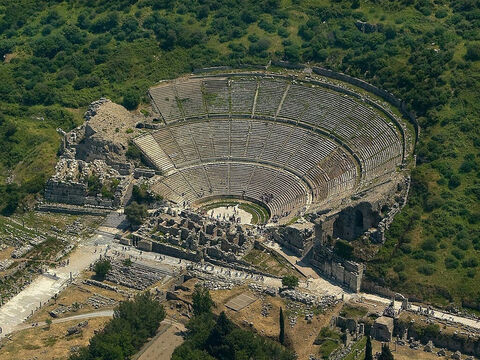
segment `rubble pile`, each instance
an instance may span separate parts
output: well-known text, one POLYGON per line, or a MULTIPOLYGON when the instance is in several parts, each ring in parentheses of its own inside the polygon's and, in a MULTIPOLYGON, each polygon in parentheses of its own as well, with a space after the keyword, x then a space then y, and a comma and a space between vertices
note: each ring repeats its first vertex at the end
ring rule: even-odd
POLYGON ((129 265, 124 265, 122 261, 114 260, 111 263, 111 269, 106 276, 106 280, 130 288, 138 290, 144 290, 162 279, 166 276, 165 272, 155 268, 134 262, 129 265))
POLYGON ((249 286, 250 289, 256 292, 257 292, 271 296, 276 296, 277 294, 277 289, 272 287, 264 286, 258 284, 252 283, 250 283, 249 286))
POLYGON ((238 279, 233 279, 227 276, 228 272, 227 271, 222 274, 211 272, 205 270, 199 269, 192 269, 194 268, 188 270, 188 275, 195 278, 214 283, 219 287, 226 286, 228 285, 222 285, 227 283, 230 288, 234 287, 234 286, 242 284, 242 281, 238 279))
POLYGON ((320 298, 314 295, 302 292, 292 289, 280 289, 280 296, 289 299, 293 301, 302 303, 306 305, 317 306, 323 308, 327 308, 336 304, 338 301, 334 296, 330 295, 323 296, 320 298))
POLYGON ((94 117, 97 113, 97 112, 101 105, 109 101, 107 98, 102 97, 102 98, 92 102, 89 106, 84 114, 84 117, 87 121, 94 117))
POLYGON ((261 315, 264 317, 268 317, 273 306, 270 303, 266 302, 262 302, 262 306, 261 315))
POLYGON ((46 237, 39 235, 41 236, 38 236, 29 240, 29 244, 33 246, 36 246, 41 244, 46 241, 46 237))
POLYGON ((235 285, 231 282, 213 281, 209 280, 205 280, 203 283, 203 286, 210 290, 231 290, 234 286, 235 285))
POLYGON ((95 308, 96 309, 104 307, 112 307, 116 305, 117 301, 113 299, 104 296, 100 294, 95 294, 88 298, 87 300, 87 304, 95 308))
POLYGON ((88 325, 88 321, 86 320, 82 322, 81 322, 74 326, 67 329, 67 334, 65 335, 70 336, 75 334, 79 334, 83 331, 81 330, 88 325))
POLYGON ((11 255, 12 258, 21 258, 25 255, 32 250, 33 250, 33 246, 29 245, 25 245, 21 247, 14 250, 11 255))
POLYGON ((13 260, 9 259, 3 259, 5 260, 0 260, 0 272, 3 271, 7 270, 14 262, 13 260))
POLYGON ((76 302, 76 306, 70 305, 71 306, 60 305, 56 308, 49 312, 50 316, 54 318, 58 318, 61 315, 74 310, 78 310, 78 308, 82 307, 82 305, 77 303, 76 302))

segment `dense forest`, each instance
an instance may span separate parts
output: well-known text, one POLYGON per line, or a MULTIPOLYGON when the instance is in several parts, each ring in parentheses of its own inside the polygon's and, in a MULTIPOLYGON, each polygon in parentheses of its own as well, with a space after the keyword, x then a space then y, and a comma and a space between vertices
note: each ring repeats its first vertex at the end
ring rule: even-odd
POLYGON ((367 274, 371 279, 411 296, 440 304, 456 303, 479 308, 480 250, 480 125, 480 0, 199 0, 123 0, 111 1, 89 0, 50 1, 42 0, 0 0, 0 54, 3 60, 0 66, 0 212, 5 215, 28 210, 52 171, 59 143, 58 127, 68 130, 80 123, 86 105, 102 96, 106 96, 130 109, 147 100, 145 94, 148 87, 162 79, 173 78, 201 67, 218 65, 267 64, 271 59, 316 64, 362 78, 401 97, 417 115, 422 131, 416 152, 417 166, 412 173, 412 189, 408 204, 389 229, 386 246, 368 263, 367 274), (355 26, 357 19, 372 25, 364 33, 355 26))

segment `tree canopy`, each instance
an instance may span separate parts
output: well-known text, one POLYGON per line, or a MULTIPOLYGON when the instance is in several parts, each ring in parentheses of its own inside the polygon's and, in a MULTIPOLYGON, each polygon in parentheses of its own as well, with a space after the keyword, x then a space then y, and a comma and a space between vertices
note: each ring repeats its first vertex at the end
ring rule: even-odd
POLYGON ((290 289, 292 289, 298 286, 299 281, 298 277, 297 277, 293 275, 287 275, 282 278, 282 285, 290 289))
POLYGON ((129 358, 138 351, 148 338, 154 336, 161 322, 165 317, 166 314, 162 305, 153 299, 149 292, 137 295, 133 300, 121 302, 114 312, 113 318, 105 327, 102 331, 93 336, 88 347, 81 348, 77 353, 70 356, 70 360, 123 360, 129 358))

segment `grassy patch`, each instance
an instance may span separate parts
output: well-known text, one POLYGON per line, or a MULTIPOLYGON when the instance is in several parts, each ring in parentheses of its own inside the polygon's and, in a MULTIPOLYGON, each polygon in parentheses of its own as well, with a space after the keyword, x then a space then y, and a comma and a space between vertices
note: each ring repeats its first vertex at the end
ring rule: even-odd
POLYGON ((368 313, 368 309, 364 307, 358 306, 353 306, 349 304, 344 304, 340 312, 340 316, 347 317, 345 318, 350 318, 359 319, 363 317, 368 313))
POLYGON ((363 359, 367 338, 368 337, 362 337, 352 348, 351 352, 346 356, 344 360, 350 360, 363 359))
POLYGON ((282 257, 268 252, 264 252, 260 250, 256 249, 252 249, 248 254, 244 256, 243 260, 247 261, 253 265, 257 268, 268 273, 279 276, 290 275, 294 275, 298 277, 299 273, 295 270, 291 268, 293 267, 282 257))
POLYGON ((331 353, 341 346, 342 342, 341 335, 342 334, 338 332, 333 330, 327 327, 323 327, 320 331, 316 339, 315 340, 315 344, 319 345, 319 354, 322 359, 328 359, 331 353))

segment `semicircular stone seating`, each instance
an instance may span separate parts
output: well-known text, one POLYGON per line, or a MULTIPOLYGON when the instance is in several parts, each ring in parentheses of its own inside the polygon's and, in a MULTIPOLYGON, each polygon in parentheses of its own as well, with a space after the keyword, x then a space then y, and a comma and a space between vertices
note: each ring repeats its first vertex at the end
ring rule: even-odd
POLYGON ((168 199, 184 205, 191 204, 210 197, 231 196, 254 199, 266 205, 274 216, 280 217, 306 210, 309 206, 322 203, 333 197, 347 197, 387 176, 402 162, 403 144, 399 131, 381 114, 358 99, 320 86, 284 77, 257 74, 196 77, 165 83, 150 89, 152 104, 164 123, 160 128, 137 137, 134 141, 152 165, 163 173, 153 185, 153 189, 168 199))

